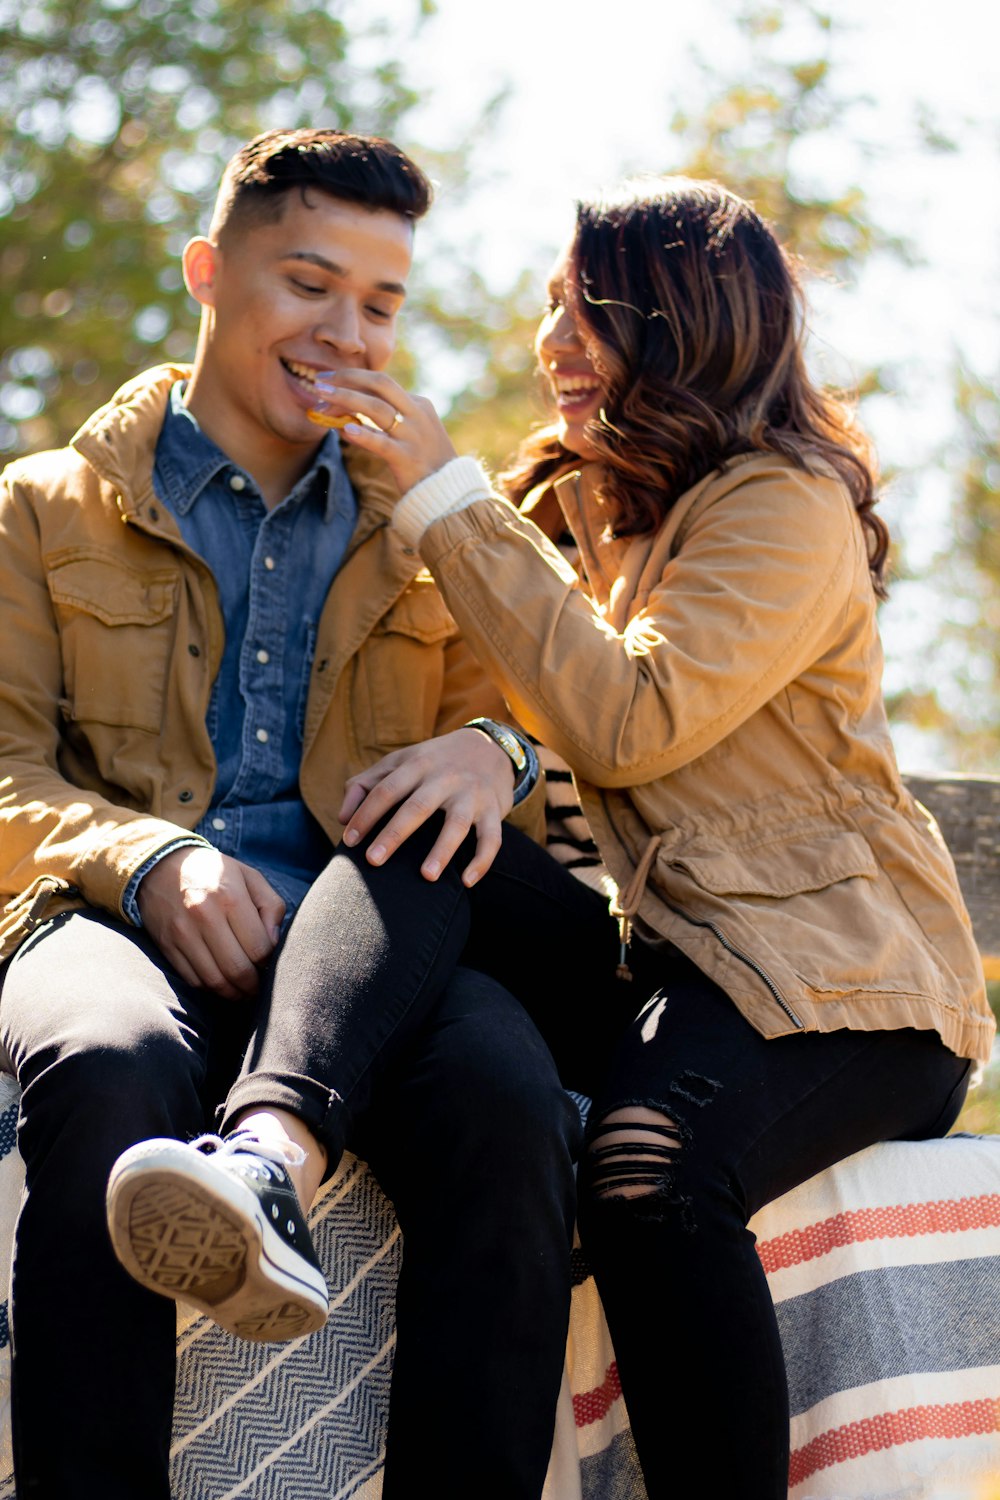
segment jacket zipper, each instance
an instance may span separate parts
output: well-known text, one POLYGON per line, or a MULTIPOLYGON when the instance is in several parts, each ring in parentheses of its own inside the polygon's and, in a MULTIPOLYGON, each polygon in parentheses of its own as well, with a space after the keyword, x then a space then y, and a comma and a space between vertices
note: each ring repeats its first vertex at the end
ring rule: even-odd
POLYGON ((780 1008, 797 1029, 805 1031, 805 1025, 788 1003, 773 980, 757 961, 730 941, 724 932, 714 922, 695 918, 681 908, 665 902, 669 909, 684 920, 694 925, 709 929, 727 951, 751 969, 763 982, 780 1008))
MULTIPOLYGON (((754 972, 764 984, 779 1007, 796 1028, 805 1031, 805 1024, 788 1003, 775 983, 759 963, 730 941, 723 931, 712 921, 695 918, 684 910, 664 900, 664 904, 677 916, 691 924, 710 930, 725 949, 754 972)), ((608 823, 626 857, 631 859, 612 820, 609 816, 608 823)), ((606 812, 607 808, 606 800, 602 794, 606 812)))

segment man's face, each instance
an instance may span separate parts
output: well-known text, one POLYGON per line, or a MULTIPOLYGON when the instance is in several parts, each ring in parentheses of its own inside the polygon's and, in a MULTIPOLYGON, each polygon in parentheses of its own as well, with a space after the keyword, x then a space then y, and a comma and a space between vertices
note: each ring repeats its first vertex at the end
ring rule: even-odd
POLYGON ((190 291, 211 311, 200 348, 197 371, 198 402, 209 403, 216 427, 235 443, 267 437, 289 447, 315 446, 323 433, 306 415, 315 402, 310 386, 316 372, 341 368, 383 369, 396 346, 396 323, 412 258, 412 223, 386 209, 373 211, 318 192, 291 191, 285 196, 282 216, 276 223, 231 225, 220 246, 194 240, 185 253, 185 271, 190 291))

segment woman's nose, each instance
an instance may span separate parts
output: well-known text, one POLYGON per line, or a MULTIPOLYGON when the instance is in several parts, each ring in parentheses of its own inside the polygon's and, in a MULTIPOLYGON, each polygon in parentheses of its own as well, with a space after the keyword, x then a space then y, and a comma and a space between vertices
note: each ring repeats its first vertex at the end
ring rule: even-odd
POLYGON ((565 307, 561 307, 553 312, 543 329, 539 341, 539 351, 553 356, 559 353, 579 349, 581 343, 575 322, 565 307))

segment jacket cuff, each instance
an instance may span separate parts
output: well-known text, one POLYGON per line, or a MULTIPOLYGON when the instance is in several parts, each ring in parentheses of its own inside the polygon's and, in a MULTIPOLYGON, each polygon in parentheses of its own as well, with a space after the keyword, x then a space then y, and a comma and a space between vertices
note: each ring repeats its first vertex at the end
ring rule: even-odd
POLYGON ((490 498, 491 488, 487 476, 475 459, 458 456, 409 490, 395 508, 392 524, 408 545, 416 546, 432 522, 465 508, 476 500, 490 498))

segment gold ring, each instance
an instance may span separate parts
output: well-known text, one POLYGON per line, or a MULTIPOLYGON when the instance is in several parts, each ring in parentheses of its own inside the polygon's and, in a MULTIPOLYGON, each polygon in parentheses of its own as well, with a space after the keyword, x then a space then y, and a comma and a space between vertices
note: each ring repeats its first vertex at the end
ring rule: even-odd
POLYGON ((387 433, 392 433, 398 424, 402 423, 404 419, 402 413, 398 410, 396 410, 389 428, 387 429, 387 433))

